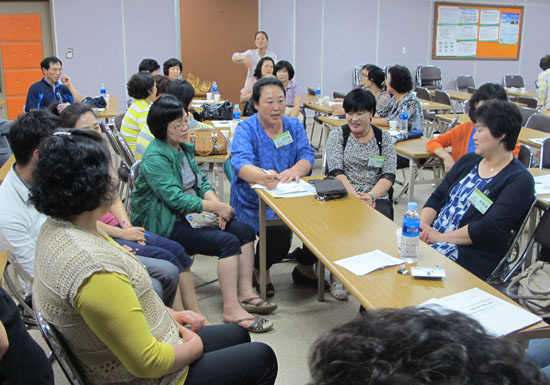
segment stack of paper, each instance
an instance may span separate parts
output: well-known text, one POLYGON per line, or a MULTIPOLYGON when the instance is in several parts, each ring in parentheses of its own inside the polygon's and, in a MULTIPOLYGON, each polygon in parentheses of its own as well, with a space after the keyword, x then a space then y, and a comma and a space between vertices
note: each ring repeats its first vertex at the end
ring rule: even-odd
POLYGON ((461 312, 478 321, 485 329, 490 334, 497 336, 505 335, 532 325, 541 321, 541 318, 520 307, 492 295, 478 288, 475 288, 465 291, 439 299, 431 299, 420 305, 421 306, 429 307, 441 313, 445 313, 447 309, 461 312))
POLYGON ((335 261, 336 264, 359 276, 365 275, 377 270, 382 269, 386 267, 399 265, 405 262, 401 259, 395 258, 379 250, 374 250, 374 251, 335 261))
POLYGON ((257 189, 263 189, 273 196, 277 198, 286 198, 306 196, 315 195, 315 188, 310 184, 300 179, 299 182, 281 183, 279 182, 275 189, 271 190, 267 189, 264 185, 258 184, 253 185, 252 188, 257 189))
POLYGON ((550 194, 550 174, 545 174, 547 175, 543 175, 535 177, 534 176, 535 186, 535 190, 537 195, 546 195, 550 194))

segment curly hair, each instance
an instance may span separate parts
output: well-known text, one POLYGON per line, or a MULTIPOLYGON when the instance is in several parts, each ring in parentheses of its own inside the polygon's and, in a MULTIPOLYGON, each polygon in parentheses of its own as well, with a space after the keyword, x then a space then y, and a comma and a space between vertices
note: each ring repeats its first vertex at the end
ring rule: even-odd
POLYGON ((111 165, 109 152, 104 145, 100 135, 89 130, 71 129, 63 129, 57 131, 42 143, 39 150, 39 158, 33 173, 30 199, 38 211, 50 216, 61 219, 67 219, 87 211, 91 211, 103 204, 111 204, 117 192, 117 185, 116 178, 110 174, 111 165))
POLYGON ((153 76, 157 86, 157 91, 156 96, 158 97, 166 93, 171 82, 171 80, 166 76, 157 74, 153 76))
POLYGON ((275 64, 273 59, 269 57, 266 56, 261 59, 256 66, 253 76, 258 80, 262 78, 261 70, 264 62, 267 61, 271 61, 271 62, 274 68, 275 66, 275 64))
POLYGON ((540 59, 539 66, 543 71, 546 71, 549 67, 550 69, 550 55, 546 55, 540 59))
POLYGON ((127 84, 127 89, 129 96, 135 99, 146 99, 150 95, 155 84, 154 76, 147 72, 143 71, 135 74, 131 77, 127 84))
POLYGON ((179 60, 175 58, 170 58, 163 63, 163 72, 165 76, 168 76, 169 72, 169 69, 172 67, 178 66, 180 70, 181 73, 182 69, 182 62, 179 60))
POLYGON ((415 385, 433 384, 448 385, 470 384, 481 385, 510 385, 515 384, 532 385, 544 383, 542 374, 534 362, 527 360, 520 345, 511 340, 489 336, 478 322, 460 313, 454 312, 440 314, 430 308, 412 308, 371 310, 358 319, 336 328, 315 342, 310 352, 309 363, 313 384, 320 385, 396 385, 400 384, 415 385))
POLYGON ((475 92, 470 99, 468 103, 469 107, 469 116, 471 120, 475 122, 475 119, 474 119, 476 108, 481 101, 486 101, 494 99, 502 100, 503 101, 507 101, 508 99, 507 95, 502 85, 495 83, 486 83, 481 86, 475 92))
POLYGON ((410 72, 408 68, 404 66, 398 65, 394 65, 388 69, 388 72, 391 76, 391 81, 390 86, 398 93, 402 94, 410 92, 413 88, 413 80, 410 72))
POLYGON ((152 104, 147 117, 147 124, 154 137, 160 140, 166 140, 168 125, 175 120, 182 118, 183 114, 187 111, 187 107, 180 102, 176 97, 170 94, 163 95, 152 104))

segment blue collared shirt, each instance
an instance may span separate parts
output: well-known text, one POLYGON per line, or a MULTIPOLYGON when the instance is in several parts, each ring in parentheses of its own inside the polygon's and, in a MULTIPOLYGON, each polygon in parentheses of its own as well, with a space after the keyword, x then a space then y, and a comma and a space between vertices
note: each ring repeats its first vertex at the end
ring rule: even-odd
POLYGON ((31 85, 28 92, 25 107, 25 113, 33 109, 46 109, 51 104, 56 101, 73 103, 74 99, 69 89, 65 86, 59 83, 56 83, 55 91, 53 88, 43 77, 42 80, 31 85))

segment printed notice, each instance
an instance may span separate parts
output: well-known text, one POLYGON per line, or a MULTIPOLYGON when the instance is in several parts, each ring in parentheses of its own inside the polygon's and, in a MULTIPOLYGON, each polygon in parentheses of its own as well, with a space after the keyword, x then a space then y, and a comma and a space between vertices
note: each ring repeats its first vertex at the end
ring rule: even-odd
POLYGON ((498 9, 482 9, 481 12, 480 24, 483 25, 498 25, 500 21, 500 10, 498 9))
POLYGON ((458 28, 457 36, 457 40, 477 40, 478 34, 478 28, 477 24, 475 25, 460 25, 458 28))
POLYGON ((465 41, 461 42, 457 42, 456 52, 456 56, 465 57, 475 57, 477 50, 477 41, 465 41))
POLYGON ((480 26, 479 29, 479 41, 489 41, 494 42, 498 41, 499 31, 499 27, 497 26, 480 26))
POLYGON ((437 25, 437 36, 436 56, 455 56, 456 42, 457 38, 458 28, 456 25, 437 25))
POLYGON ((479 22, 479 9, 475 8, 460 8, 459 19, 459 24, 473 24, 477 25, 479 22))
POLYGON ((504 13, 504 11, 501 15, 500 33, 499 40, 500 44, 507 45, 515 45, 518 43, 519 29, 519 13, 504 13))
POLYGON ((446 24, 457 25, 459 22, 460 15, 460 11, 459 7, 451 7, 443 6, 439 8, 438 20, 438 24, 446 24))

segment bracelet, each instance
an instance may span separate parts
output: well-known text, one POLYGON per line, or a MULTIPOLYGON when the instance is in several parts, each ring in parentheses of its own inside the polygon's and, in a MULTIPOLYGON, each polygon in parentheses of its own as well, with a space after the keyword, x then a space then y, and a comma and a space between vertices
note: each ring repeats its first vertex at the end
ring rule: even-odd
POLYGON ((376 201, 376 197, 372 192, 368 192, 368 194, 372 197, 372 201, 374 202, 376 201))

